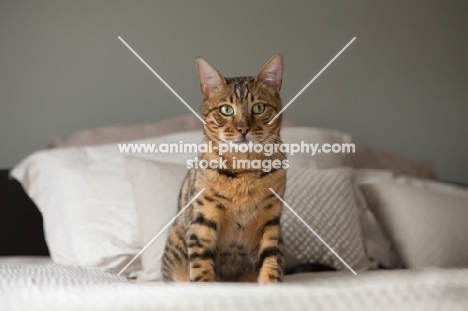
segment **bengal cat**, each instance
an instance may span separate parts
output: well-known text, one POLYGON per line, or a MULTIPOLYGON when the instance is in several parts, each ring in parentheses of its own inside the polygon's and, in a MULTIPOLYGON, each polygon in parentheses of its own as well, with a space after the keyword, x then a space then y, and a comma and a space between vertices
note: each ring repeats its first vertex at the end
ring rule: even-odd
MULTIPOLYGON (((286 177, 285 166, 267 171, 256 168, 233 168, 234 159, 253 160, 285 160, 285 155, 278 151, 269 157, 257 152, 244 153, 228 152, 221 155, 221 159, 227 163, 227 168, 190 169, 181 188, 178 203, 179 211, 190 202, 199 191, 205 188, 202 193, 173 224, 169 231, 163 258, 162 272, 164 281, 192 282, 237 281, 268 283, 282 281, 283 273, 282 265, 283 245, 280 223, 282 204, 268 188, 271 188, 282 197, 285 190, 286 177)), ((204 143, 211 141, 214 146, 223 143, 246 144, 250 142, 263 144, 272 143, 280 143, 281 116, 277 118, 271 125, 267 123, 280 111, 282 106, 279 92, 281 87, 283 67, 283 57, 279 54, 270 59, 256 77, 224 78, 215 68, 202 58, 198 58, 196 62, 204 100, 201 110, 206 124, 204 128, 204 143)), ((217 150, 200 153, 199 159, 218 160, 219 156, 217 150)))

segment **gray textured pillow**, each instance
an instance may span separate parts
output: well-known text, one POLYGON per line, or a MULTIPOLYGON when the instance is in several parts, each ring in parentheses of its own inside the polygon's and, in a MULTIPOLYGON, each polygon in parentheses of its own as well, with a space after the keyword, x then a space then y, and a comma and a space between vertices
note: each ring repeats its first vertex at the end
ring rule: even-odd
MULTIPOLYGON (((324 240, 349 265, 355 270, 361 270, 368 269, 371 265, 365 252, 363 238, 359 222, 359 216, 360 212, 357 203, 353 186, 351 169, 301 170, 290 169, 288 173, 285 200, 292 209, 324 240)), ((346 268, 313 233, 308 230, 300 220, 296 218, 286 206, 281 217, 285 250, 285 267, 306 263, 322 263, 340 270, 346 268)))

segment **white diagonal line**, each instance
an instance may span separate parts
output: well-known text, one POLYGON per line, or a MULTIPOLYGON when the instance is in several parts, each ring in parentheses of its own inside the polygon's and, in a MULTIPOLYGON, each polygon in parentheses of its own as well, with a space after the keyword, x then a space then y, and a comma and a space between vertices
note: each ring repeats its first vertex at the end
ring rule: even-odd
POLYGON ((329 67, 334 60, 339 57, 341 53, 349 47, 353 42, 356 38, 357 37, 354 37, 334 58, 313 78, 311 79, 309 83, 300 90, 299 93, 290 100, 289 103, 284 106, 282 110, 275 115, 275 117, 267 124, 271 124, 280 114, 284 112, 286 108, 294 102, 310 85, 311 84, 329 67))
POLYGON ((357 273, 337 254, 314 230, 293 210, 272 188, 269 188, 269 189, 288 209, 306 226, 323 244, 341 261, 356 277, 357 273))
POLYGON ((174 216, 168 223, 165 227, 158 232, 155 237, 150 240, 140 252, 136 255, 134 257, 117 275, 120 276, 121 273, 128 268, 128 266, 146 250, 163 232, 181 215, 190 205, 206 188, 203 188, 199 193, 195 195, 189 203, 181 209, 181 211, 174 216))
POLYGON ((160 81, 177 97, 180 101, 186 105, 188 109, 198 117, 202 123, 206 125, 206 123, 190 106, 169 84, 167 84, 165 80, 158 74, 140 57, 138 53, 137 53, 119 36, 118 35, 118 39, 143 63, 160 81))

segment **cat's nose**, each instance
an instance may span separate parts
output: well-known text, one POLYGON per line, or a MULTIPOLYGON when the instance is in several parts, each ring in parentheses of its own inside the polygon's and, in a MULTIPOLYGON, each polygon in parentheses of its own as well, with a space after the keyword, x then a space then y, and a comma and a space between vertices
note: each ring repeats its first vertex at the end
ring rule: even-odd
POLYGON ((247 134, 250 128, 246 126, 239 126, 241 127, 237 127, 237 129, 244 137, 247 134))

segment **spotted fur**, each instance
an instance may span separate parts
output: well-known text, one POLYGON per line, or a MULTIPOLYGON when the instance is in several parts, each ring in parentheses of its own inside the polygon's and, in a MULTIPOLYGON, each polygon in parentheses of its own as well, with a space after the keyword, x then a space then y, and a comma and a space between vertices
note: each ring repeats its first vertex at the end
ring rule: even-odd
MULTIPOLYGON (((280 222, 282 205, 278 198, 270 192, 269 188, 274 189, 280 196, 284 195, 286 174, 284 168, 276 169, 266 172, 260 169, 233 169, 233 159, 284 160, 285 156, 279 152, 268 157, 261 153, 224 153, 221 158, 227 161, 227 169, 190 169, 181 188, 178 202, 179 210, 188 204, 201 189, 206 189, 174 223, 170 229, 163 258, 162 273, 165 281, 198 282, 227 281, 257 281, 261 283, 281 282, 283 274, 282 262, 283 244, 280 222)), ((281 100, 279 95, 283 66, 283 60, 281 54, 271 58, 256 77, 223 78, 218 71, 202 58, 196 59, 204 101, 201 111, 206 122, 204 129, 204 143, 212 141, 214 145, 224 142, 244 143, 251 141, 258 143, 280 143, 281 116, 270 125, 268 123, 281 109, 281 100), (223 115, 220 111, 221 105, 230 105, 234 111, 232 115, 223 115), (264 111, 260 113, 253 113, 252 106, 258 103, 264 104, 264 111)), ((200 159, 219 159, 219 154, 215 151, 199 154, 200 159)))

